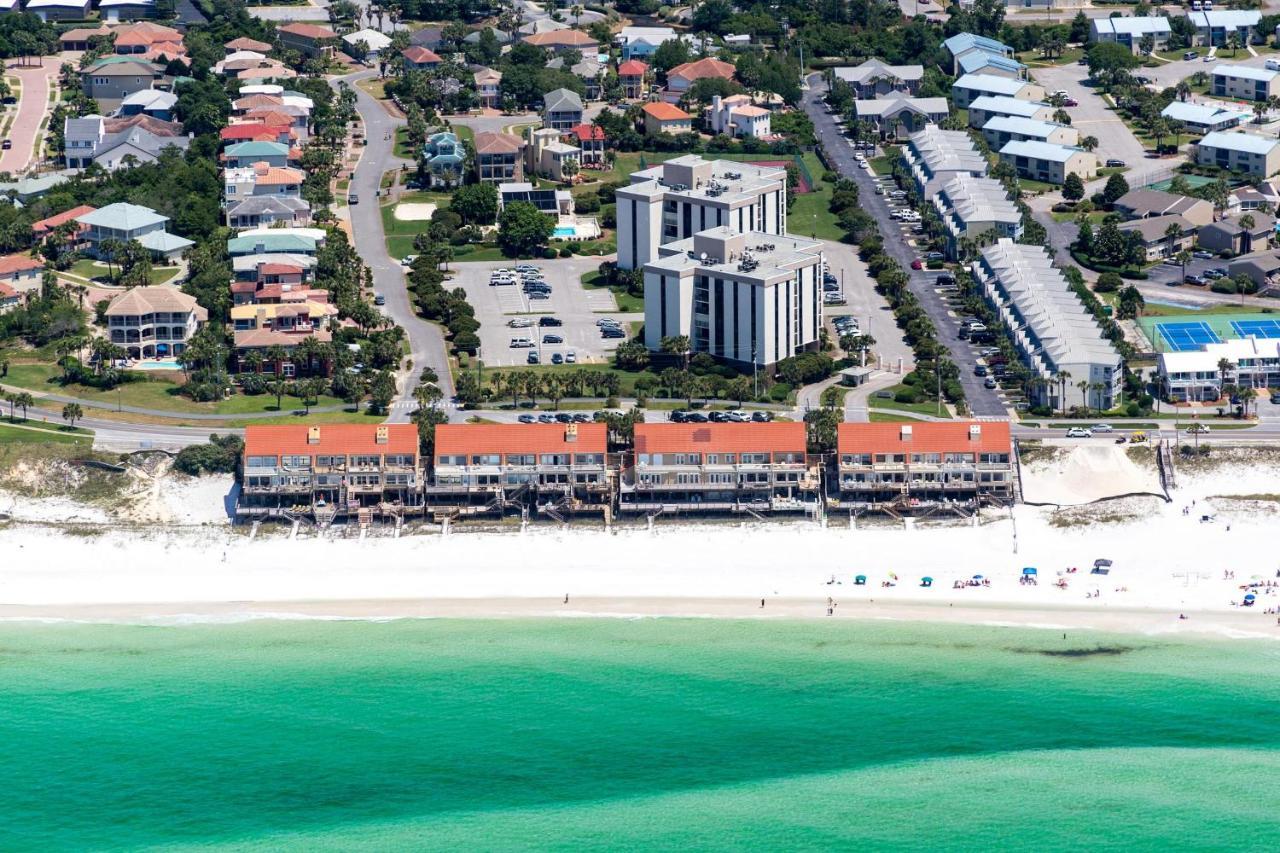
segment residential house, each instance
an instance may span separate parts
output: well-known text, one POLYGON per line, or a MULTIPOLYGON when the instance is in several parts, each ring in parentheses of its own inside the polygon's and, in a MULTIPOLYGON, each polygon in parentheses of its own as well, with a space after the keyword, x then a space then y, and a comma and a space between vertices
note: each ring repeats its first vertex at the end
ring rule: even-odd
POLYGON ((1001 160, 1013 166, 1020 176, 1058 185, 1064 183, 1067 175, 1074 173, 1087 182, 1097 175, 1097 159, 1095 155, 1078 147, 1031 141, 1011 141, 1001 148, 999 153, 1001 160))
POLYGON ((946 229, 945 252, 949 260, 960 260, 970 246, 976 249, 993 239, 1005 238, 1018 239, 1022 236, 1022 214, 1001 183, 995 179, 975 176, 965 172, 957 172, 943 182, 937 192, 930 199, 946 229))
POLYGON ((1013 344, 1033 377, 1039 377, 1042 383, 1033 393, 1032 404, 1059 408, 1082 405, 1095 410, 1110 410, 1119 398, 1124 363, 1113 345, 1105 339, 1091 311, 1082 303, 1043 246, 1031 246, 1003 239, 984 249, 972 272, 979 291, 995 312, 999 321, 1009 327, 1013 344), (1071 377, 1064 390, 1058 378, 1066 373, 1071 377), (1086 382, 1083 392, 1078 385, 1086 382))
POLYGON ((774 511, 800 511, 816 509, 821 493, 822 458, 808 454, 805 427, 799 422, 764 423, 642 423, 635 425, 634 448, 621 474, 619 511, 652 513, 678 511, 759 513, 774 511))
POLYGON ((156 14, 155 0, 98 0, 98 9, 101 19, 111 24, 122 20, 134 20, 156 14))
MULTIPOLYGON (((425 27, 411 32, 409 39, 411 45, 424 47, 434 51, 439 51, 444 46, 442 28, 438 27, 425 27)), ((495 32, 499 37, 499 42, 503 41, 504 36, 507 42, 511 39, 507 34, 495 32)))
MULTIPOLYGON (((79 216, 93 212, 96 208, 89 205, 80 205, 58 214, 38 221, 32 224, 32 234, 37 241, 43 241, 50 236, 62 226, 72 223, 79 216)), ((75 222, 73 231, 75 247, 79 247, 87 230, 87 227, 75 222)))
POLYGON ((244 304, 231 307, 230 314, 237 368, 237 372, 257 372, 267 350, 274 346, 282 347, 289 354, 288 363, 279 365, 282 375, 328 375, 331 369, 331 361, 316 354, 299 354, 298 349, 306 338, 321 344, 332 342, 331 324, 336 321, 338 309, 326 301, 303 300, 244 304))
POLYGON ((285 145, 291 145, 293 141, 293 132, 289 123, 271 124, 260 122, 240 122, 223 127, 219 133, 220 141, 224 146, 248 141, 273 142, 285 145))
POLYGON ((1280 283, 1280 251, 1272 249, 1265 249, 1241 256, 1231 260, 1227 267, 1229 276, 1246 275, 1263 291, 1280 283))
POLYGON ((227 57, 214 65, 214 73, 228 78, 251 82, 255 80, 292 78, 297 76, 296 72, 279 61, 255 52, 245 51, 227 57))
POLYGON ((980 73, 963 75, 952 84, 951 95, 952 101, 957 108, 967 108, 972 101, 983 96, 1001 96, 1035 102, 1043 101, 1045 94, 1043 87, 1028 81, 989 74, 980 73))
POLYGON ((1250 113, 1238 110, 1230 109, 1221 104, 1198 104, 1174 99, 1162 110, 1161 116, 1173 122, 1181 123, 1186 131, 1202 134, 1234 128, 1251 117, 1250 113))
POLYGON ((1241 254, 1248 254, 1268 248, 1276 229, 1276 221, 1273 216, 1257 211, 1234 218, 1223 219, 1200 228, 1197 237, 1197 244, 1201 249, 1234 255, 1241 254), (1253 222, 1247 227, 1241 220, 1246 216, 1252 218, 1253 222))
POLYGON ((234 282, 258 281, 261 276, 261 270, 267 265, 285 265, 300 268, 305 271, 305 276, 308 280, 318 261, 314 255, 282 253, 256 253, 231 258, 234 282))
POLYGON ((1027 79, 1028 69, 1026 65, 1005 55, 991 53, 981 50, 971 50, 956 59, 954 64, 958 67, 957 77, 969 74, 985 74, 1008 77, 1012 79, 1027 79))
POLYGON ((43 273, 45 266, 43 262, 25 254, 11 254, 0 257, 0 284, 1 284, 20 294, 32 291, 37 291, 41 288, 43 273))
POLYGON ((497 184, 520 181, 523 177, 523 154, 526 142, 513 134, 497 132, 477 132, 474 137, 476 177, 479 181, 497 184))
POLYGON ((1014 453, 1008 421, 950 421, 946 422, 884 423, 840 423, 837 428, 838 490, 841 504, 860 504, 915 511, 933 504, 1009 503, 1015 495, 1014 453))
POLYGON ((500 85, 502 80, 502 73, 490 68, 482 68, 474 73, 473 77, 476 93, 479 103, 482 108, 492 109, 500 107, 501 103, 500 85))
POLYGON ((0 315, 20 305, 22 301, 21 295, 9 285, 0 281, 0 315))
POLYGON ((755 230, 740 231, 730 225, 718 225, 658 247, 656 256, 644 265, 645 346, 657 352, 665 338, 687 336, 693 353, 706 353, 729 364, 767 369, 784 358, 819 349, 822 323, 822 273, 825 265, 821 242, 788 234, 779 235, 755 230))
POLYGON ((712 58, 704 58, 677 66, 668 71, 666 88, 662 94, 662 99, 670 103, 678 102, 697 80, 710 78, 732 80, 736 70, 734 66, 727 62, 712 58))
POLYGON ((1266 101, 1273 96, 1280 95, 1280 71, 1243 65, 1217 64, 1211 70, 1211 94, 1216 97, 1260 101, 1266 101))
POLYGON ((207 311, 196 302, 195 298, 173 287, 163 286, 139 286, 115 296, 106 308, 107 333, 111 342, 123 348, 130 359, 170 358, 183 353, 187 342, 208 319, 207 311))
POLYGON ((378 30, 368 28, 342 35, 343 50, 355 60, 369 64, 375 64, 391 46, 391 38, 378 30))
POLYGON ((1205 344, 1198 350, 1159 353, 1157 357, 1156 377, 1166 400, 1173 402, 1212 402, 1223 398, 1223 382, 1239 387, 1247 387, 1261 390, 1280 385, 1280 339, 1249 337, 1205 344), (1219 365, 1224 359, 1231 367, 1224 373, 1219 365))
POLYGON ((734 137, 763 139, 771 136, 771 114, 769 110, 754 105, 748 95, 742 94, 723 98, 718 95, 712 96, 712 101, 706 113, 712 132, 719 134, 724 134, 734 137))
MULTIPOLYGON (((190 146, 191 136, 182 134, 180 124, 150 120, 127 125, 120 129, 105 133, 92 155, 92 162, 109 171, 113 171, 144 163, 156 162, 165 148, 173 148, 184 151, 190 146), (152 125, 163 125, 158 128, 152 125)), ((104 123, 108 128, 113 124, 109 121, 104 123)), ((143 119, 148 118, 140 115, 134 118, 143 119)))
POLYGON ((282 224, 288 226, 306 226, 311 220, 311 211, 309 203, 299 197, 287 196, 254 195, 227 203, 225 213, 228 227, 239 229, 261 227, 270 227, 282 224))
POLYGON ((939 124, 949 115, 950 106, 946 98, 936 97, 922 98, 890 96, 872 100, 859 100, 854 102, 855 114, 860 121, 870 121, 877 129, 880 139, 898 139, 923 130, 926 126, 939 124))
POLYGON ((1119 230, 1124 234, 1137 233, 1141 236, 1146 255, 1146 262, 1153 262, 1172 257, 1185 249, 1190 249, 1196 234, 1196 227, 1179 214, 1167 214, 1124 222, 1119 225, 1119 230))
POLYGON ((270 228, 242 234, 227 241, 227 252, 231 257, 241 256, 281 254, 300 255, 316 255, 320 242, 306 233, 306 229, 291 230, 270 228))
POLYGON ((660 101, 646 103, 643 108, 645 134, 650 136, 664 133, 673 135, 692 132, 692 116, 675 105, 660 101))
POLYGON ((1238 37, 1241 46, 1246 46, 1256 41, 1260 36, 1261 11, 1253 10, 1212 10, 1208 11, 1188 11, 1185 16, 1195 25, 1195 44, 1222 47, 1228 45, 1232 32, 1238 37))
POLYGON ((178 100, 177 94, 172 92, 154 89, 144 89, 130 94, 122 100, 117 111, 116 116, 126 117, 134 115, 145 115, 164 121, 171 121, 174 116, 174 109, 178 100))
POLYGON ((111 204, 76 217, 75 221, 88 228, 84 236, 87 247, 85 251, 93 258, 101 255, 100 247, 105 241, 113 240, 123 243, 135 240, 151 251, 154 256, 169 260, 175 259, 195 243, 168 233, 164 228, 170 219, 149 208, 121 202, 111 204))
POLYGON ((537 33, 523 37, 522 41, 542 48, 554 53, 563 53, 570 50, 576 50, 585 55, 593 55, 599 52, 599 43, 593 38, 584 32, 570 29, 564 29, 547 32, 537 33))
POLYGON ((1239 172, 1257 178, 1268 178, 1280 171, 1280 140, 1239 132, 1211 132, 1200 139, 1195 146, 1195 161, 1201 165, 1218 167, 1225 170, 1239 172))
POLYGON ((647 96, 648 88, 646 81, 649 68, 644 62, 634 59, 630 59, 619 64, 618 69, 618 75, 623 90, 624 98, 631 99, 641 99, 647 96))
POLYGON ((982 128, 983 134, 992 150, 998 151, 1010 141, 1030 141, 1050 143, 1058 145, 1075 146, 1079 141, 1079 131, 1072 126, 1037 120, 1014 117, 997 116, 989 120, 982 128))
POLYGON ((900 93, 914 96, 918 94, 923 75, 923 65, 890 65, 876 58, 871 58, 856 66, 834 67, 832 71, 836 79, 848 85, 853 91, 855 99, 873 99, 892 93, 900 93))
POLYGON ((256 40, 246 37, 239 37, 224 44, 224 49, 227 55, 243 51, 251 51, 266 55, 273 50, 273 46, 269 43, 256 40))
POLYGON ((547 127, 530 132, 528 144, 525 149, 527 174, 544 176, 556 181, 567 181, 576 175, 581 162, 581 150, 575 146, 562 142, 562 131, 547 127))
POLYGON ((88 28, 80 27, 67 30, 59 35, 59 46, 61 51, 70 52, 82 52, 90 50, 95 41, 103 41, 113 33, 112 28, 100 24, 96 27, 88 28))
POLYGON ((281 26, 276 30, 282 47, 286 50, 296 51, 306 57, 313 58, 333 55, 338 41, 338 34, 328 27, 310 23, 295 22, 281 26))
POLYGON ((88 19, 91 6, 91 0, 25 0, 24 11, 37 16, 43 21, 50 22, 68 20, 83 21, 88 19))
POLYGON ((957 174, 966 174, 976 177, 986 176, 988 164, 986 157, 979 152, 966 132, 943 130, 936 126, 930 125, 910 136, 901 150, 903 160, 906 164, 921 198, 929 198, 945 183, 957 174))
POLYGON ((454 132, 437 132, 428 137, 420 153, 423 174, 425 174, 428 186, 454 187, 463 181, 466 152, 465 145, 454 132))
POLYGON ((224 166, 229 169, 246 167, 261 163, 280 168, 288 167, 291 157, 291 149, 288 145, 272 142, 247 141, 233 144, 226 147, 223 153, 224 166))
POLYGON ((422 473, 417 426, 410 424, 291 424, 283 425, 250 425, 245 429, 241 484, 236 509, 238 518, 293 517, 300 507, 308 509, 317 520, 330 521, 340 515, 368 519, 375 511, 397 516, 406 507, 421 505, 422 473))
POLYGON ((543 96, 544 104, 542 114, 544 124, 548 128, 556 130, 567 130, 583 122, 584 107, 580 96, 570 89, 560 88, 547 93, 543 96))
POLYGON ((182 33, 175 29, 149 21, 139 22, 116 28, 114 42, 114 52, 119 55, 139 56, 147 60, 163 64, 173 59, 186 59, 187 53, 182 33))
POLYGON ((1167 51, 1171 30, 1170 20, 1161 14, 1148 16, 1130 16, 1100 17, 1091 19, 1090 30, 1090 41, 1094 43, 1111 42, 1119 44, 1129 49, 1135 54, 1140 53, 1144 44, 1148 45, 1148 52, 1167 51), (1145 41, 1149 37, 1149 44, 1145 41))
POLYGON ((228 206, 254 196, 269 196, 279 198, 300 198, 300 191, 305 178, 305 173, 299 169, 271 166, 263 161, 248 166, 228 168, 224 170, 224 201, 228 206))
POLYGON ((629 26, 623 28, 614 39, 614 44, 621 47, 623 61, 649 57, 665 42, 679 38, 671 27, 651 27, 629 26))
POLYGON ((136 92, 152 88, 163 78, 163 68, 152 63, 120 56, 111 56, 100 59, 81 71, 82 84, 85 95, 98 101, 103 107, 113 107, 125 98, 136 92))
POLYGON ((9 199, 14 199, 24 205, 43 197, 56 188, 68 182, 70 178, 64 174, 53 173, 39 176, 21 178, 16 181, 6 182, 0 182, 0 200, 9 199))
POLYGON ((1057 109, 1045 102, 1028 101, 1006 96, 982 96, 970 101, 968 109, 968 121, 969 127, 981 129, 994 117, 1015 117, 1043 121, 1052 121, 1057 109))
POLYGON ((1114 209, 1127 219, 1136 219, 1167 216, 1175 214, 1180 216, 1196 228, 1201 228, 1211 223, 1214 218, 1214 209, 1212 203, 1206 200, 1189 196, 1183 196, 1161 191, 1142 188, 1129 191, 1114 202, 1114 209))
POLYGON ((266 304, 305 301, 329 302, 329 291, 315 288, 308 283, 308 269, 298 265, 275 263, 259 263, 256 268, 257 277, 233 281, 230 287, 234 305, 255 304, 266 304))
POLYGON ((514 182, 498 185, 498 207, 501 212, 508 204, 519 202, 531 204, 540 212, 556 218, 573 215, 574 206, 572 194, 567 190, 556 189, 549 187, 534 187, 530 182, 514 182))
POLYGON ((607 428, 603 423, 579 424, 442 424, 436 428, 431 481, 428 491, 434 502, 494 505, 494 500, 525 495, 543 512, 603 509, 612 503, 612 470, 608 463, 607 428))
POLYGON ((416 70, 432 69, 438 67, 442 62, 441 57, 433 51, 421 46, 412 45, 404 50, 402 54, 406 68, 416 70))
POLYGON ((605 145, 606 137, 603 129, 593 124, 584 123, 571 128, 564 136, 564 142, 580 149, 580 161, 582 165, 603 168, 605 163, 605 145))
POLYGON ((966 73, 960 65, 961 58, 974 52, 1013 59, 1015 51, 1010 47, 994 39, 976 35, 966 32, 957 34, 946 39, 943 44, 952 57, 953 61, 951 72, 953 76, 959 77, 966 73))
POLYGON ((718 225, 726 225, 740 232, 762 232, 781 237, 786 233, 787 215, 785 196, 787 177, 785 168, 722 160, 708 161, 697 155, 684 155, 631 174, 631 185, 616 190, 618 247, 618 266, 622 269, 640 269, 659 256, 659 247, 670 242, 689 239, 699 232, 718 225))

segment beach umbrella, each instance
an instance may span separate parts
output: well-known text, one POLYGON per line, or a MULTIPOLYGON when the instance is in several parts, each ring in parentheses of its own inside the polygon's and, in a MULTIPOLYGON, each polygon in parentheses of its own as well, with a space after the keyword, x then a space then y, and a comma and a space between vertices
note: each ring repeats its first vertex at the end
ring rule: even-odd
POLYGON ((1023 575, 1037 575, 1038 573, 1037 569, 1033 567, 1026 567, 1022 570, 1023 575))
POLYGON ((922 584, 927 586, 933 584, 933 578, 927 576, 922 578, 922 584))
POLYGON ((1256 595, 1251 593, 1244 595, 1244 600, 1249 601, 1256 600, 1256 595))
POLYGON ((981 574, 977 574, 973 576, 972 577, 973 580, 981 580, 985 577, 981 574))
POLYGON ((888 575, 890 579, 895 580, 899 579, 897 578, 899 577, 895 574, 897 573, 890 572, 888 575))
POLYGON ((1094 565, 1096 567, 1111 567, 1113 564, 1112 560, 1103 558, 1095 560, 1094 565))

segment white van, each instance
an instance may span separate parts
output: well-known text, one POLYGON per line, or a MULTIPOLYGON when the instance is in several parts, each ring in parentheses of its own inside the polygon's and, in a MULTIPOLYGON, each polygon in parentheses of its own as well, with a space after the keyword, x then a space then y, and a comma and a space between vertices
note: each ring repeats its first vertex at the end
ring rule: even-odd
POLYGON ((1280 71, 1280 61, 1272 59, 1268 59, 1265 63, 1266 69, 1272 71, 1280 71))

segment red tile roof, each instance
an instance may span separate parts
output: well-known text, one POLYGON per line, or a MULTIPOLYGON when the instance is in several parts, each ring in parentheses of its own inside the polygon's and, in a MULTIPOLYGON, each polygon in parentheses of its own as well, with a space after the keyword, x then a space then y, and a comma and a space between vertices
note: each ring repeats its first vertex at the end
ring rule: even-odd
POLYGON ((588 46, 594 46, 599 44, 595 39, 585 33, 570 29, 566 29, 532 34, 522 40, 529 44, 542 47, 558 47, 562 46, 584 48, 588 46))
POLYGON ((605 453, 607 448, 607 426, 601 423, 569 424, 445 424, 436 427, 435 449, 436 455, 504 454, 583 453, 605 453), (566 441, 566 436, 576 427, 576 441, 566 441))
POLYGON ((300 23, 292 23, 279 27, 279 32, 293 35, 314 40, 338 38, 336 32, 326 27, 312 24, 300 23))
POLYGON ((245 428, 245 456, 311 455, 343 455, 418 454, 419 440, 416 424, 325 424, 310 426, 306 424, 288 424, 284 425, 250 425, 245 428), (379 429, 386 429, 387 441, 381 444, 376 441, 379 429), (310 444, 308 437, 313 428, 317 433, 318 441, 310 444))
POLYGON ((575 126, 566 132, 583 141, 596 140, 605 140, 605 134, 602 128, 588 123, 584 123, 575 126))
POLYGON ((260 140, 275 141, 282 136, 288 136, 291 132, 291 128, 287 125, 269 125, 257 122, 244 122, 237 124, 232 124, 220 130, 220 140, 225 141, 255 141, 260 140))
POLYGON ((732 64, 712 58, 705 58, 696 61, 680 65, 668 71, 668 78, 677 77, 692 81, 698 79, 716 77, 726 79, 732 79, 736 69, 732 64))
POLYGON ((268 43, 259 41, 245 37, 239 37, 225 44, 223 47, 229 51, 253 51, 262 53, 266 53, 272 49, 272 45, 268 43))
POLYGON ((1005 421, 959 421, 954 422, 870 423, 841 423, 838 427, 838 453, 849 453, 974 452, 1011 453, 1010 424, 1005 421), (971 427, 978 427, 977 435, 971 435, 971 427), (910 428, 910 435, 904 435, 904 428, 910 428))
POLYGON ((805 453, 807 444, 805 423, 797 422, 772 422, 768 423, 657 423, 635 424, 635 449, 637 453, 770 453, 805 453))
POLYGON ((0 281, 0 301, 9 301, 17 297, 17 292, 10 286, 0 281))
POLYGON ((268 275, 301 274, 305 271, 303 267, 295 265, 280 263, 263 263, 258 266, 258 271, 259 275, 268 275))
POLYGON ((622 62, 618 67, 618 72, 619 76, 643 76, 648 71, 648 65, 638 60, 633 59, 622 62))
POLYGON ((691 115, 671 104, 659 101, 645 104, 643 111, 650 116, 659 121, 691 121, 691 115))
POLYGON ((442 61, 441 57, 434 52, 424 47, 414 45, 407 48, 403 51, 404 58, 410 62, 416 64, 437 64, 442 61))
MULTIPOLYGON (((96 210, 92 205, 81 205, 61 213, 35 222, 32 226, 33 233, 37 236, 41 236, 63 224, 96 210)), ((84 226, 81 230, 86 230, 88 226, 84 226)))
POLYGON ((43 269, 44 264, 26 255, 13 254, 0 257, 0 275, 7 276, 33 270, 43 269))

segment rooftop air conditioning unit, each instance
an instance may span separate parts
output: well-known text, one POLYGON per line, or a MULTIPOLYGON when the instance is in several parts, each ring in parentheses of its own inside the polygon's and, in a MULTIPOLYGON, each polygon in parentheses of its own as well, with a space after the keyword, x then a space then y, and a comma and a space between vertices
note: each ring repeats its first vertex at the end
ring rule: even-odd
POLYGON ((383 425, 376 428, 375 444, 384 445, 388 443, 389 434, 389 430, 387 426, 383 425))
POLYGON ((969 439, 975 441, 980 439, 981 435, 981 425, 976 423, 969 426, 969 439))
POLYGON ((316 426, 308 427, 307 444, 318 444, 320 441, 320 427, 316 426))

